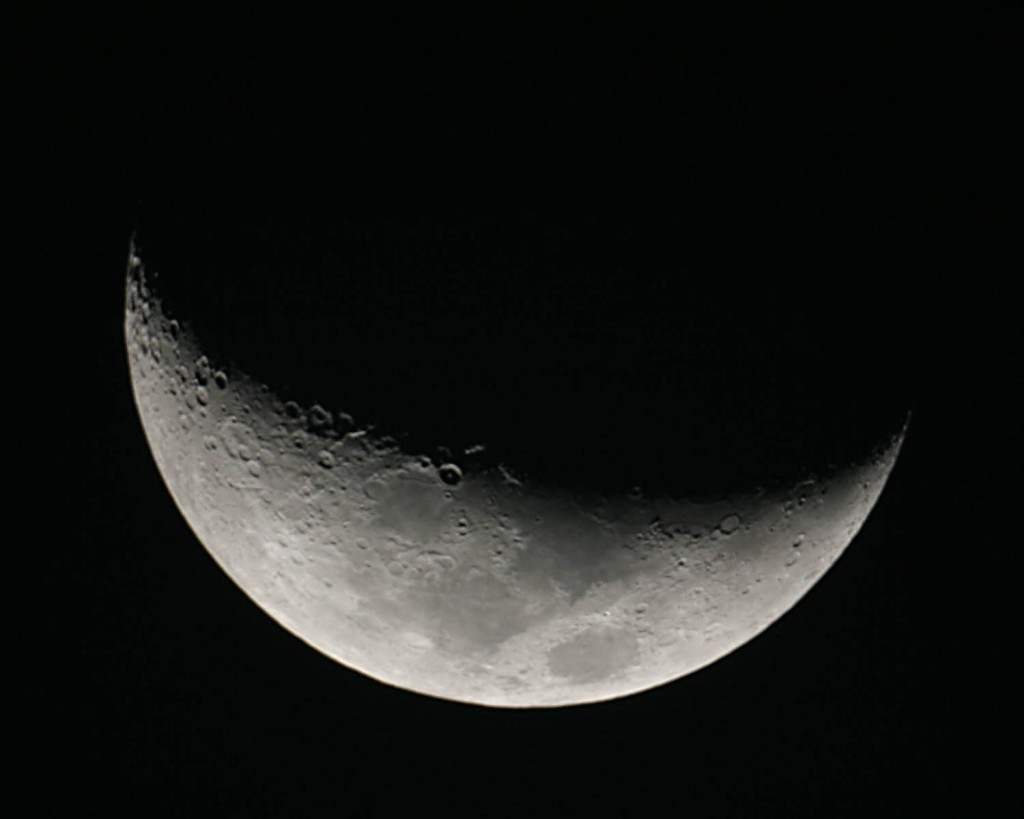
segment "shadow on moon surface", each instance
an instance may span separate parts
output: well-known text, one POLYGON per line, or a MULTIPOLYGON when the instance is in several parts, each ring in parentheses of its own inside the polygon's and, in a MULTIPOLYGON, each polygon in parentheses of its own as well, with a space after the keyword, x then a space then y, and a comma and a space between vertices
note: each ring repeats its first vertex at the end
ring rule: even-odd
POLYGON ((281 220, 254 230, 246 223, 212 231, 203 220, 145 221, 139 235, 152 269, 173 272, 161 286, 167 308, 189 318, 208 355, 268 385, 298 404, 336 409, 443 462, 449 452, 482 464, 512 463, 542 481, 616 493, 634 487, 687 494, 732 491, 781 483, 846 464, 899 428, 913 397, 912 343, 900 329, 905 301, 886 286, 887 261, 851 257, 773 241, 735 217, 683 213, 644 221, 606 218, 470 220, 449 227, 439 223, 281 220))

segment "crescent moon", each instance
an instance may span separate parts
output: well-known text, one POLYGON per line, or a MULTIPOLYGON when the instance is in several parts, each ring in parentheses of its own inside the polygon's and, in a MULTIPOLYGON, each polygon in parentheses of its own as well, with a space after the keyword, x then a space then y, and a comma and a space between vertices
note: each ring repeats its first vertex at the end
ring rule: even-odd
POLYGON ((133 242, 126 281, 125 339, 135 402, 153 457, 177 507, 214 560, 257 605, 291 633, 341 664, 387 684, 434 697, 496 707, 549 707, 603 701, 640 692, 692 673, 742 646, 787 612, 835 562, 863 525, 893 469, 907 425, 859 462, 770 491, 761 489, 708 502, 672 496, 608 496, 536 483, 509 464, 478 469, 436 464, 370 428, 358 428, 339 407, 299 406, 242 372, 228 372, 207 356, 193 329, 168 315, 133 242))

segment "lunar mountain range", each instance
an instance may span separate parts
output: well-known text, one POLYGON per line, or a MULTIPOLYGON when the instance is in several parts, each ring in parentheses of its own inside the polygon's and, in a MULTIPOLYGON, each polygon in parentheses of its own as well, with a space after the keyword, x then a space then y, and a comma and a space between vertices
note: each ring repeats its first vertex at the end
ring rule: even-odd
POLYGON ((551 707, 608 700, 652 688, 696 671, 748 642, 791 608, 835 562, 860 529, 882 491, 900 450, 906 425, 856 461, 782 485, 709 499, 644 489, 618 494, 536 480, 513 461, 473 466, 472 453, 458 452, 441 462, 368 425, 357 424, 346 405, 306 404, 213 355, 186 316, 169 315, 155 273, 170 278, 172 270, 148 270, 145 248, 132 243, 128 263, 124 330, 135 401, 154 460, 178 508, 216 562, 258 606, 294 635, 345 666, 389 685, 444 699, 500 707, 551 707))

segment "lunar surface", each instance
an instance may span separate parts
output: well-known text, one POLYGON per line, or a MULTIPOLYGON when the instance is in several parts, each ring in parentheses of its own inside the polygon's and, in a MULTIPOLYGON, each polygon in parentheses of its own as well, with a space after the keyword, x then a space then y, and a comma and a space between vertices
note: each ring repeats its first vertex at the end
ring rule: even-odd
POLYGON ((476 468, 455 453, 447 464, 407 450, 392 438, 355 423, 343 406, 304 405, 209 356, 185 318, 167 314, 153 276, 146 268, 143 250, 133 245, 128 262, 125 332, 135 402, 155 461, 177 506, 213 558, 255 603, 298 638, 349 668, 391 685, 439 698, 499 707, 548 707, 602 701, 649 689, 694 672, 744 644, 788 611, 832 565, 856 535, 883 489, 904 438, 900 431, 858 462, 772 490, 758 489, 711 501, 637 491, 618 496, 535 483, 512 463, 476 468))

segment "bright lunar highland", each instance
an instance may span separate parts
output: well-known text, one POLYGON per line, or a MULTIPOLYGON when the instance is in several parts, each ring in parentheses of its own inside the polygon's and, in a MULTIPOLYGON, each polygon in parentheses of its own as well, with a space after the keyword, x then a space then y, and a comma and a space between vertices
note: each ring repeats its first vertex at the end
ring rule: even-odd
POLYGON ((652 688, 696 671, 746 643, 790 609, 838 558, 860 529, 884 487, 904 438, 902 432, 881 442, 858 462, 772 490, 758 489, 712 501, 642 492, 612 496, 537 483, 511 463, 475 469, 466 461, 440 464, 351 419, 344 406, 301 406, 269 385, 210 358, 186 318, 167 315, 142 249, 132 246, 128 263, 125 334, 135 401, 156 464, 179 510, 217 563, 259 607, 296 636, 333 659, 376 680, 437 698, 499 707, 551 707, 608 700, 652 688))

